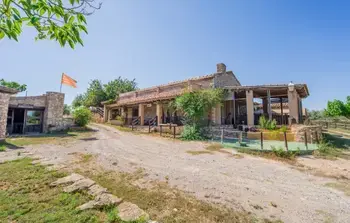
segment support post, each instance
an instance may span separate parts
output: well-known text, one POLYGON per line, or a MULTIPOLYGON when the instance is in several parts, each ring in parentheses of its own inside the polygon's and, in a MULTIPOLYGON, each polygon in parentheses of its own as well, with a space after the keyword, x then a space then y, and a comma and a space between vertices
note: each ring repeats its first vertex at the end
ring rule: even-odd
POLYGON ((160 136, 162 136, 162 125, 160 125, 160 136))
POLYGON ((283 99, 281 96, 280 101, 280 105, 281 109, 280 107, 281 111, 281 125, 284 125, 283 120, 283 99))
POLYGON ((176 126, 174 124, 173 136, 175 140, 176 137, 176 126))
POLYGON ((233 92, 233 115, 234 123, 232 124, 237 125, 236 120, 236 103, 235 92, 233 92))
POLYGON ((267 96, 268 108, 268 112, 269 120, 271 121, 272 120, 272 116, 271 103, 271 97, 270 90, 267 90, 267 96))
POLYGON ((158 103, 157 105, 156 103, 156 109, 157 121, 157 125, 163 124, 162 123, 163 120, 162 115, 162 104, 158 103))
POLYGON ((263 132, 262 131, 260 136, 261 138, 261 150, 263 150, 263 132))
POLYGON ((224 134, 224 128, 222 128, 221 131, 221 144, 223 144, 224 134))
POLYGON ((288 151, 288 147, 287 136, 286 132, 284 132, 284 138, 286 151, 288 151))
POLYGON ((11 117, 12 115, 11 120, 11 125, 10 134, 14 133, 13 132, 14 126, 14 109, 12 109, 12 112, 11 117))
POLYGON ((140 125, 143 126, 144 124, 144 105, 143 104, 139 104, 139 108, 138 112, 139 112, 138 116, 140 117, 140 125))
POLYGON ((316 143, 319 144, 318 132, 316 130, 315 133, 316 143))
POLYGON ((247 117, 247 125, 250 126, 254 126, 254 108, 253 95, 253 91, 251 90, 247 90, 246 93, 246 101, 247 117))
POLYGON ((308 150, 308 146, 307 137, 307 133, 305 130, 304 135, 304 139, 306 150, 308 150))

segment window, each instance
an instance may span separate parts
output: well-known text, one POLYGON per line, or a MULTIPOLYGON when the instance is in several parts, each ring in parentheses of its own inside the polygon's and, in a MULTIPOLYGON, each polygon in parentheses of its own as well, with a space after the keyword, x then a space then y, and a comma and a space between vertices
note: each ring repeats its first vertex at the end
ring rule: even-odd
POLYGON ((26 116, 27 114, 26 125, 40 125, 41 123, 42 115, 42 111, 28 110, 26 116))

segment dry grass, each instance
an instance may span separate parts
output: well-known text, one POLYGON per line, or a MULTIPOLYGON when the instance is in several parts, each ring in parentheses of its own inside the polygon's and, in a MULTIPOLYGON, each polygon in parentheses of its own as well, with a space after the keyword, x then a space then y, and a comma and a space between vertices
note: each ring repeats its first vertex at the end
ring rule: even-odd
POLYGON ((188 153, 192 155, 196 155, 207 154, 214 154, 214 153, 210 151, 200 150, 199 151, 193 150, 189 150, 185 152, 188 153))
POLYGON ((73 141, 78 140, 83 140, 89 138, 94 132, 94 131, 90 129, 86 129, 82 130, 80 129, 78 130, 47 134, 43 134, 36 136, 19 137, 11 138, 7 138, 4 142, 0 142, 0 147, 10 148, 19 147, 30 145, 47 144, 53 144, 64 145, 73 141))
POLYGON ((281 157, 277 155, 274 152, 270 151, 259 151, 248 149, 240 148, 242 149, 238 149, 238 152, 260 157, 277 161, 283 162, 294 165, 295 163, 296 165, 296 159, 294 156, 290 156, 285 158, 286 157, 281 157))
POLYGON ((209 145, 206 147, 206 150, 213 151, 218 151, 223 148, 224 148, 223 145, 222 145, 218 143, 213 143, 209 145))
POLYGON ((327 183, 325 186, 333 188, 338 190, 344 192, 345 195, 350 196, 350 182, 348 181, 337 181, 339 182, 327 183))
POLYGON ((95 169, 90 169, 82 165, 75 171, 94 180, 102 186, 107 188, 111 192, 117 196, 121 197, 125 200, 136 204, 150 214, 151 219, 164 223, 193 222, 209 222, 207 223, 216 222, 228 223, 235 222, 256 222, 256 219, 249 213, 242 211, 235 211, 222 206, 214 205, 201 201, 189 195, 184 193, 177 189, 172 188, 165 182, 161 182, 147 181, 143 178, 145 174, 143 171, 138 171, 134 174, 115 172, 106 172, 102 169, 98 169, 97 165, 88 165, 95 169), (134 182, 143 182, 138 186, 134 182))

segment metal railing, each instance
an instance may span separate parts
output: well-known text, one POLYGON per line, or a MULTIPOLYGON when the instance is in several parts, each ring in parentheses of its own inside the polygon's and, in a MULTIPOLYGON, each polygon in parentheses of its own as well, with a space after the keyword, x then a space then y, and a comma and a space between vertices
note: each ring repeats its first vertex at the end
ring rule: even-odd
POLYGON ((151 119, 148 121, 149 129, 149 134, 151 132, 151 128, 153 128, 157 126, 158 116, 155 116, 155 117, 151 119))

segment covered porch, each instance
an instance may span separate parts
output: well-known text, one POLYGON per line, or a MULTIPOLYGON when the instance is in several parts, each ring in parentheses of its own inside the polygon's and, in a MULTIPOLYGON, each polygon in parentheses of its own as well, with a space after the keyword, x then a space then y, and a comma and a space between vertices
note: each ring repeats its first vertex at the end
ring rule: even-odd
POLYGON ((291 83, 287 85, 268 85, 246 86, 229 86, 224 88, 228 90, 228 94, 220 111, 221 115, 220 125, 244 125, 251 126, 258 125, 259 116, 264 116, 270 120, 276 119, 278 125, 285 125, 303 122, 302 103, 302 99, 307 97, 309 93, 306 85, 302 84, 295 84, 291 83), (280 111, 272 110, 271 105, 276 103, 280 104, 280 111), (288 112, 284 111, 284 104, 288 104, 288 112), (259 109, 259 105, 262 105, 262 109, 259 109))

